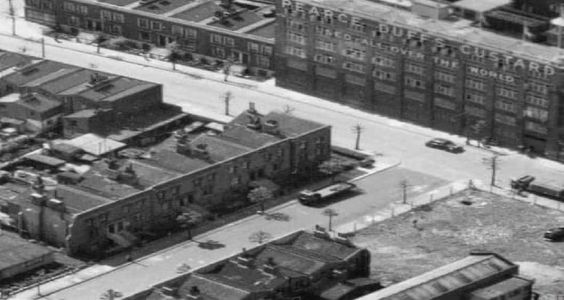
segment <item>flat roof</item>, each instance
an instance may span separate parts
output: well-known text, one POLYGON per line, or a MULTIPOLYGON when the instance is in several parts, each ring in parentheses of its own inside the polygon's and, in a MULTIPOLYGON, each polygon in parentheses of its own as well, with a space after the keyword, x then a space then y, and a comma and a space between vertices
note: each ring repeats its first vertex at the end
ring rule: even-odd
POLYGON ((138 2, 140 1, 138 0, 97 0, 98 2, 102 2, 118 6, 126 6, 133 3, 138 2))
POLYGON ((214 21, 206 24, 210 26, 221 28, 230 30, 235 31, 245 27, 263 20, 263 17, 252 11, 246 10, 239 13, 235 16, 232 16, 226 19, 225 23, 221 23, 220 21, 214 21))
POLYGON ((65 76, 69 74, 73 73, 79 70, 79 69, 70 67, 72 68, 64 68, 57 70, 42 77, 38 78, 23 85, 22 87, 36 87, 65 76))
POLYGON ((506 5, 511 3, 511 0, 460 0, 451 4, 454 7, 458 7, 465 10, 469 10, 481 13, 506 5))
POLYGON ((213 1, 208 1, 196 6, 182 11, 178 13, 171 16, 171 17, 188 21, 199 22, 203 20, 207 19, 213 16, 216 11, 221 10, 221 7, 213 1))
POLYGON ((33 59, 30 57, 10 52, 0 52, 0 71, 2 71, 13 67, 16 66, 30 63, 33 59))
MULTIPOLYGON (((520 57, 535 61, 543 61, 547 63, 561 64, 564 57, 564 51, 556 47, 538 44, 511 37, 501 35, 497 33, 481 29, 470 25, 467 20, 461 20, 456 22, 445 20, 439 20, 421 17, 411 12, 405 11, 382 4, 367 0, 344 1, 340 0, 319 0, 314 3, 315 6, 336 10, 366 19, 402 27, 419 32, 423 32, 429 35, 435 35, 444 39, 466 44, 470 44, 504 53, 510 53, 514 56, 519 55, 520 57)), ((308 7, 312 2, 306 1, 300 1, 308 7)))
POLYGON ((64 64, 47 60, 42 60, 44 61, 34 62, 16 69, 15 73, 8 75, 3 79, 10 83, 18 86, 22 86, 25 84, 47 75, 64 68, 69 68, 69 66, 64 64))
POLYGON ((47 165, 54 167, 58 167, 64 165, 66 162, 63 160, 53 157, 36 153, 34 154, 28 155, 24 157, 26 159, 41 163, 47 165))
POLYGON ((190 4, 197 0, 154 0, 142 5, 137 6, 132 9, 138 10, 156 14, 164 14, 171 11, 176 9, 190 4))
POLYGON ((80 188, 80 186, 73 186, 58 184, 56 188, 56 197, 53 193, 52 197, 63 202, 65 207, 69 212, 74 213, 78 213, 109 203, 113 202, 113 199, 96 194, 84 189, 80 188))
POLYGON ((275 34, 276 22, 273 22, 248 31, 246 33, 270 39, 274 39, 275 38, 275 34))
POLYGON ((253 149, 237 143, 222 139, 221 137, 217 136, 202 134, 197 137, 190 143, 193 148, 198 147, 199 143, 205 145, 208 152, 212 161, 217 162, 225 160, 251 151, 253 149))
POLYGON ((67 141, 65 143, 79 148, 83 150, 87 153, 99 156, 122 148, 128 145, 124 143, 120 142, 91 133, 88 133, 67 141))
POLYGON ((59 102, 41 94, 35 93, 33 95, 20 97, 17 102, 19 105, 24 106, 31 110, 38 112, 46 112, 58 107, 62 107, 62 104, 59 102))
POLYGON ((73 87, 74 87, 90 82, 91 76, 95 73, 99 73, 92 70, 86 69, 78 69, 76 71, 57 78, 51 81, 41 84, 40 89, 48 92, 54 94, 58 94, 73 87))
POLYGON ((0 234, 0 254, 0 271, 11 267, 17 265, 51 254, 53 252, 46 247, 31 243, 18 237, 15 237, 10 234, 0 234))
POLYGON ((118 76, 118 77, 108 79, 106 82, 101 83, 97 86, 90 87, 80 93, 81 96, 94 101, 98 101, 129 90, 141 86, 146 87, 158 85, 156 84, 152 84, 131 78, 118 76))

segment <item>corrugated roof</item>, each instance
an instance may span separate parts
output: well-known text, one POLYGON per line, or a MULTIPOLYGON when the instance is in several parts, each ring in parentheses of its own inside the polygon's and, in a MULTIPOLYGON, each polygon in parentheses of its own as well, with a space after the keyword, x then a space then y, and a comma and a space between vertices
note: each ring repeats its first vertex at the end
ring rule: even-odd
POLYGON ((495 284, 476 290, 471 293, 472 296, 481 298, 486 299, 493 299, 500 296, 505 295, 508 293, 524 287, 530 286, 533 284, 533 280, 528 280, 520 277, 512 277, 512 278, 505 280, 495 284))
POLYGON ((489 254, 483 255, 471 255, 465 258, 423 274, 401 282, 360 298, 358 300, 421 300, 434 299, 443 294, 463 287, 475 281, 482 280, 506 270, 517 267, 514 264, 494 254, 489 254))
POLYGON ((126 144, 107 138, 102 137, 92 133, 88 133, 75 138, 71 140, 65 141, 65 143, 79 148, 83 150, 88 153, 99 156, 122 148, 126 146, 126 144))

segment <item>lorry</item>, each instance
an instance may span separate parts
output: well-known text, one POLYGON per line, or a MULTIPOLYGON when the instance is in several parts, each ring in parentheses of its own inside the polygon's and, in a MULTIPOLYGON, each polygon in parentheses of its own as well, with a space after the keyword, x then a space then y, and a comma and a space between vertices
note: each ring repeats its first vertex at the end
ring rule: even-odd
POLYGON ((511 179, 511 188, 518 191, 526 191, 530 193, 545 197, 550 198, 561 201, 564 201, 564 181, 558 182, 551 180, 540 180, 530 175, 526 175, 516 179, 511 179))
POLYGON ((307 189, 299 193, 298 199, 302 204, 307 205, 319 202, 325 200, 329 198, 346 192, 354 189, 356 186, 355 184, 348 182, 338 182, 314 191, 307 189))

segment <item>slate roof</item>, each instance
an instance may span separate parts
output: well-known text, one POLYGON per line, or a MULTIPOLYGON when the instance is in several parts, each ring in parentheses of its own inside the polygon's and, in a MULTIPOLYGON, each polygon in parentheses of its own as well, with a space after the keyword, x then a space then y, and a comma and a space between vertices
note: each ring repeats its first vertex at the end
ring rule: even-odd
POLYGON ((507 294, 518 289, 533 285, 532 282, 533 281, 518 277, 513 277, 495 284, 474 291, 470 294, 474 297, 478 297, 484 299, 493 299, 507 294))
POLYGON ((201 275, 194 273, 185 281, 179 289, 179 294, 181 297, 185 295, 189 294, 190 290, 193 286, 197 286, 205 300, 242 300, 246 298, 250 293, 247 291, 224 284, 219 283, 213 280, 201 275))
POLYGON ((7 234, 1 234, 0 237, 0 258, 0 271, 16 265, 22 264, 28 261, 48 255, 53 252, 47 248, 7 234))

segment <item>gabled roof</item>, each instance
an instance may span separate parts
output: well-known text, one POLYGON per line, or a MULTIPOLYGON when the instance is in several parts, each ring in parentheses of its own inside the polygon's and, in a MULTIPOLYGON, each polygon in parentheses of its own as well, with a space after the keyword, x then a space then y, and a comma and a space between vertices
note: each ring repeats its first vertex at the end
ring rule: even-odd
POLYGON ((194 273, 182 285, 179 289, 178 293, 182 297, 189 294, 192 287, 195 286, 198 288, 204 299, 217 300, 242 300, 246 298, 250 293, 247 291, 218 282, 199 274, 194 273))
POLYGON ((517 272, 517 266, 498 255, 494 254, 474 254, 465 258, 410 279, 397 283, 369 295, 359 298, 359 300, 429 300, 434 299, 444 294, 464 287, 478 281, 485 280, 508 270, 513 269, 517 272))

